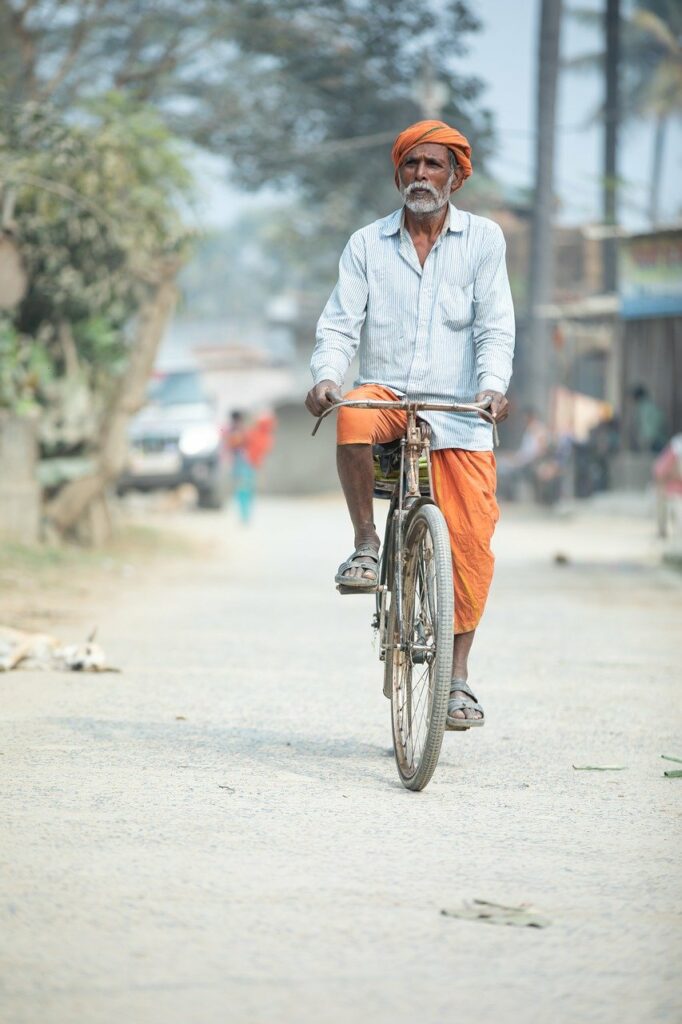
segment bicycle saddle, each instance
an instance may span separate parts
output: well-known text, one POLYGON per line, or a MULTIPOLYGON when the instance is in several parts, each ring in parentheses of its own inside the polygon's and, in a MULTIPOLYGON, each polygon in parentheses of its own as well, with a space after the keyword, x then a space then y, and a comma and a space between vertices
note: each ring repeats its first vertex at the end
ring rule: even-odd
POLYGON ((373 454, 376 461, 378 461, 380 471, 383 476, 387 476, 399 469, 400 463, 401 439, 379 444, 373 446, 373 454))
MULTIPOLYGON (((398 469, 400 464, 401 437, 391 441, 377 444, 373 446, 373 455, 378 462, 382 473, 387 474, 398 469)), ((430 439, 432 433, 430 424, 420 419, 418 421, 421 429, 422 437, 430 439)))

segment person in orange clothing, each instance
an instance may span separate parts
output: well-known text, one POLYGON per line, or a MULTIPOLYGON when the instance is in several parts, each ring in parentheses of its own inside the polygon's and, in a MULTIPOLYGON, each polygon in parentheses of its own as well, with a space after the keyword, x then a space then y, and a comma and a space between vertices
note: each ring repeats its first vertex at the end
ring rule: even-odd
MULTIPOLYGON (((314 383, 306 398, 306 407, 315 417, 340 400, 343 378, 357 350, 360 373, 348 398, 408 398, 421 401, 462 402, 490 400, 490 410, 497 423, 508 417, 507 389, 511 373, 514 339, 514 315, 506 269, 504 237, 497 223, 456 209, 449 199, 472 173, 471 146, 458 130, 440 121, 421 121, 399 134, 392 149, 395 181, 403 200, 402 208, 354 233, 341 256, 338 282, 320 318, 311 365, 314 383)), ((453 672, 447 722, 450 729, 465 729, 484 724, 484 712, 468 683, 468 657, 484 608, 494 570, 490 543, 499 514, 495 496, 496 477, 491 428, 482 418, 427 411, 422 417, 430 425, 434 495, 448 525, 453 553, 456 619, 453 628, 453 672)), ((373 444, 393 440, 404 433, 404 414, 394 410, 341 409, 337 421, 337 467, 354 530, 355 551, 339 568, 335 579, 345 590, 372 591, 377 585, 380 540, 373 521, 373 444)))
POLYGON ((239 411, 231 412, 229 425, 224 434, 224 444, 232 459, 232 472, 235 498, 241 521, 246 524, 251 520, 255 495, 256 475, 273 446, 276 418, 270 413, 262 413, 251 425, 245 422, 243 414, 239 411))
MULTIPOLYGON (((495 497, 495 461, 492 452, 475 452, 447 448, 434 451, 431 455, 434 496, 437 504, 444 512, 450 535, 453 554, 453 579, 455 591, 455 634, 465 635, 475 630, 482 615, 493 574, 494 559, 489 546, 499 514, 495 497)), ((405 434, 406 414, 399 410, 364 410, 341 408, 337 415, 337 443, 341 446, 363 444, 375 445, 394 440, 405 434)), ((344 395, 346 399, 395 400, 398 396, 388 388, 375 385, 364 385, 344 395)))

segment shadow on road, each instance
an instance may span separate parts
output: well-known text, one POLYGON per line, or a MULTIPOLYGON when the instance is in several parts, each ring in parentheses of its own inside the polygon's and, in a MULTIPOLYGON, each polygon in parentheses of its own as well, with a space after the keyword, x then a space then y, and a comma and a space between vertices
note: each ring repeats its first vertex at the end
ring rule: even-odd
POLYGON ((212 770, 223 769, 231 759, 239 758, 240 772, 249 760, 265 766, 276 760, 278 769, 306 777, 318 779, 327 775, 331 761, 336 763, 333 773, 336 784, 340 776, 356 778, 359 771, 367 778, 386 784, 386 775, 372 769, 371 765, 379 759, 385 762, 392 751, 381 745, 362 742, 351 737, 317 737, 289 731, 279 731, 249 727, 228 727, 171 722, 52 717, 47 720, 50 724, 79 734, 88 741, 122 746, 126 757, 134 760, 137 752, 142 762, 148 761, 152 745, 168 751, 167 763, 172 767, 212 770))

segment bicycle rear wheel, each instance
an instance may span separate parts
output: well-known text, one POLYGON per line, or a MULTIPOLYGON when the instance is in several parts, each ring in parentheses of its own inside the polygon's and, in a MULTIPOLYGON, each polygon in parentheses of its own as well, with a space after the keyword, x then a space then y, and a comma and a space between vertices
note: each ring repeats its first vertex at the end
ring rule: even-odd
POLYGON ((402 595, 402 632, 397 621, 394 593, 389 614, 387 639, 392 648, 386 651, 385 684, 391 691, 393 737, 396 762, 401 782, 410 790, 421 790, 429 783, 437 764, 445 728, 451 679, 454 605, 451 552, 447 526, 440 510, 435 505, 427 504, 418 508, 408 522, 404 543, 402 595))

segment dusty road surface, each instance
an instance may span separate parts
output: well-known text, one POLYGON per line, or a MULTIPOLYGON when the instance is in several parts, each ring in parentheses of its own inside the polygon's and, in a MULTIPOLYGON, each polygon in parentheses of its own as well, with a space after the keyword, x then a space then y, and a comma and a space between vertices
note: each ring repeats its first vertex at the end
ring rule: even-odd
POLYGON ((177 515, 174 526, 210 544, 210 552, 130 573, 83 611, 83 628, 98 620, 101 641, 123 674, 95 676, 15 673, 0 677, 2 716, 0 1018, 4 1024, 268 1024, 498 1022, 505 1024, 680 1022, 682 779, 663 778, 662 753, 681 757, 680 578, 659 569, 648 522, 599 516, 557 520, 510 510, 497 533, 498 571, 489 609, 474 652, 472 682, 486 706, 488 725, 478 733, 447 734, 437 775, 422 795, 400 787, 390 752, 389 718, 369 629, 369 601, 335 594, 331 573, 349 547, 342 506, 330 500, 261 503, 253 529, 244 530, 228 514, 177 515), (440 914, 475 898, 510 904, 531 903, 550 923, 540 930, 457 919, 440 914), (618 772, 575 771, 573 765, 625 766, 618 772))

